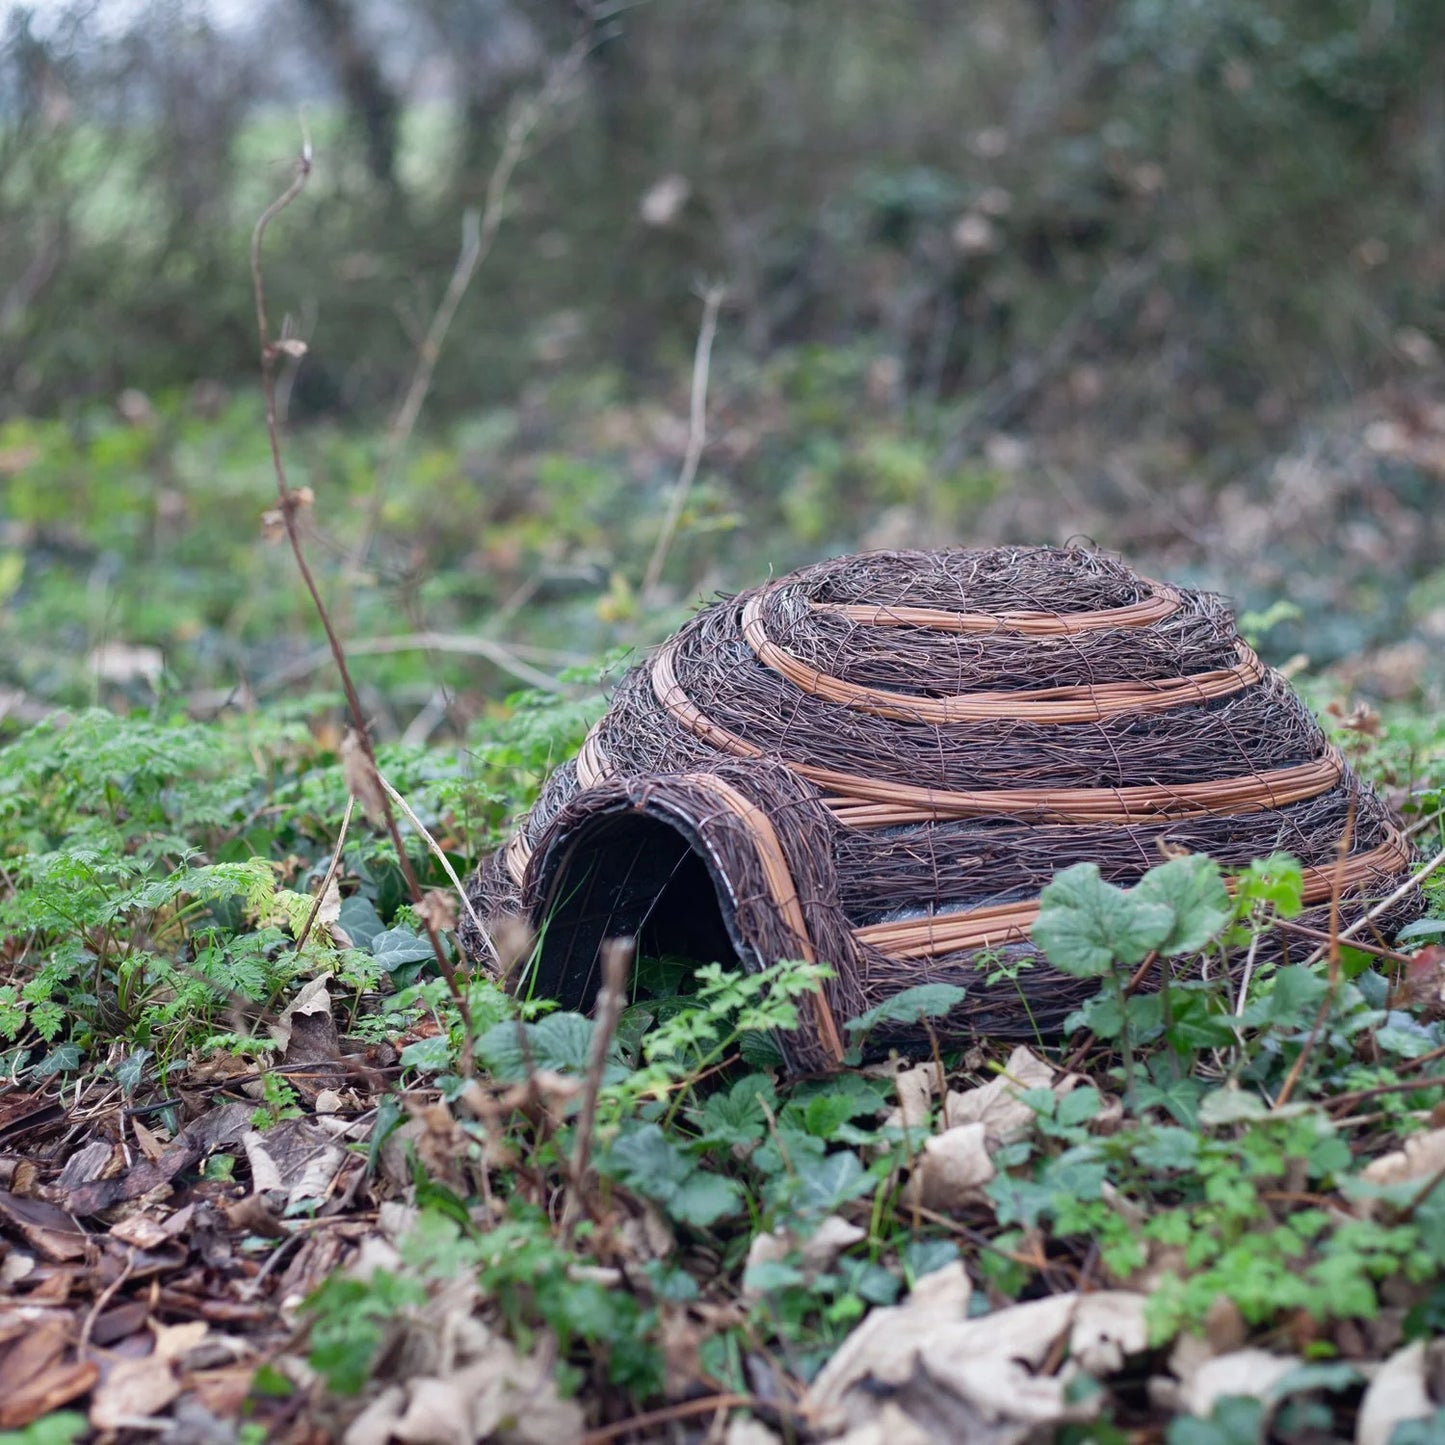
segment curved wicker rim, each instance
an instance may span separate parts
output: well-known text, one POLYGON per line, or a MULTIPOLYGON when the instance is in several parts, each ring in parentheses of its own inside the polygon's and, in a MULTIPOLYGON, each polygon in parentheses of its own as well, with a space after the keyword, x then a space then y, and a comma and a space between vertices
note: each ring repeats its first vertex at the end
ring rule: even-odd
MULTIPOLYGON (((1048 821, 1132 823, 1146 819, 1195 817, 1222 811, 1239 812, 1278 807, 1325 792, 1342 777, 1345 763, 1333 747, 1311 762, 1284 769, 1198 783, 1089 789, 1034 788, 951 792, 910 786, 783 760, 792 771, 830 792, 826 803, 840 821, 854 827, 882 827, 911 822, 1004 813, 1048 821)), ((691 700, 676 675, 673 663, 675 638, 657 651, 650 674, 655 695, 672 716, 693 734, 734 757, 761 757, 762 750, 712 721, 691 700)))
POLYGON ((1140 601, 1116 608, 1073 613, 1022 610, 995 614, 963 612, 937 608, 866 604, 808 603, 815 610, 839 614, 865 626, 910 626, 955 633, 988 633, 1010 631, 1031 635, 1053 636, 1105 629, 1144 627, 1167 617, 1179 609, 1182 599, 1175 588, 1154 579, 1140 578, 1151 594, 1140 601))
POLYGON ((761 662, 810 695, 876 716, 935 724, 1004 718, 1046 723, 1090 722, 1121 715, 1153 712, 1227 696, 1262 679, 1265 671, 1253 650, 1241 638, 1236 645, 1240 661, 1232 668, 1164 680, 1057 687, 1018 692, 983 692, 937 697, 916 696, 863 686, 820 672, 768 638, 763 613, 767 591, 754 592, 743 605, 742 635, 761 662))
MULTIPOLYGON (((853 930, 858 942, 875 947, 894 958, 931 957, 971 948, 991 947, 1025 940, 1040 911, 1039 899, 1033 898, 929 917, 864 926, 853 930)), ((1347 857, 1340 865, 1305 867, 1303 901, 1307 904, 1323 903, 1338 892, 1368 883, 1382 874, 1394 874, 1409 865, 1409 850, 1403 835, 1391 827, 1385 842, 1366 852, 1347 857)))
MULTIPOLYGON (((742 820, 751 836, 764 872, 771 900, 790 931, 797 939, 803 961, 816 962, 816 954, 793 878, 772 821, 764 811, 729 783, 708 772, 683 775, 683 781, 701 787, 742 820)), ((809 995, 824 1047, 836 1061, 841 1061, 845 1051, 835 1018, 822 990, 818 988, 809 995)))

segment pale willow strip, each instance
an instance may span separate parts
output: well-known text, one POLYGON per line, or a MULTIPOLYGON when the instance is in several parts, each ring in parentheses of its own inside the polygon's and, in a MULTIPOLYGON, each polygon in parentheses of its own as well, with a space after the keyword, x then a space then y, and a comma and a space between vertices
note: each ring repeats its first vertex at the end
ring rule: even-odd
MULTIPOLYGON (((747 827, 763 869, 772 903, 788 929, 796 938, 802 961, 817 962, 817 957, 789 865, 771 820, 765 812, 736 788, 713 773, 684 774, 682 780, 705 790, 722 805, 737 815, 747 827)), ((819 988, 810 998, 821 1041, 834 1062, 841 1063, 845 1052, 838 1026, 823 991, 819 988)))
MULTIPOLYGON (((938 956, 970 948, 993 947, 1025 941, 1041 910, 1038 898, 1011 902, 913 920, 902 920, 856 928, 853 933, 859 942, 876 948, 893 958, 918 958, 938 956)), ((1394 876, 1409 864, 1409 846, 1398 831, 1391 829, 1386 842, 1371 850, 1345 859, 1343 864, 1304 868, 1303 902, 1310 905, 1326 902, 1339 890, 1354 888, 1394 876)))
POLYGON ((1236 645, 1240 661, 1232 668, 1155 681, 1117 682, 1013 692, 981 692, 938 697, 912 695, 863 686, 816 670, 767 637, 763 613, 767 591, 761 591, 749 597, 742 614, 742 635, 761 662, 809 694, 849 708, 900 721, 945 724, 974 720, 1009 719, 1046 723, 1092 722, 1118 716, 1150 713, 1225 697, 1263 679, 1264 669, 1255 653, 1241 638, 1236 645))
POLYGON ((1073 613, 1041 611, 1007 611, 996 614, 960 612, 945 609, 875 604, 809 603, 814 610, 839 614, 865 626, 908 626, 961 634, 985 634, 1008 631, 1037 636, 1058 636, 1092 631, 1148 626, 1173 614, 1181 605, 1180 595, 1172 586, 1152 579, 1140 578, 1152 595, 1135 603, 1116 608, 1073 613))
MULTIPOLYGON (((1041 821, 1131 823, 1153 819, 1175 819, 1277 808, 1330 790, 1344 774, 1343 758, 1330 747, 1316 760, 1289 768, 1198 783, 1089 789, 1042 788, 945 791, 922 788, 782 760, 792 771, 828 791, 827 804, 841 822, 854 827, 881 827, 926 820, 1007 814, 1041 821)), ((734 757, 762 757, 764 751, 713 722, 691 700, 675 674, 675 638, 664 645, 654 657, 651 676, 655 697, 681 725, 718 749, 734 757)))

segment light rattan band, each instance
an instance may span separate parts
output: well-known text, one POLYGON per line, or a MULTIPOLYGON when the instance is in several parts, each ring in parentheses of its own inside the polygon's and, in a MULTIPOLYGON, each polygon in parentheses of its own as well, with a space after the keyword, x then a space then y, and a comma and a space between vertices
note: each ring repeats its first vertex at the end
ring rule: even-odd
MULTIPOLYGON (((875 947, 894 959, 934 957, 968 949, 986 948, 1025 941, 1041 910, 1037 898, 999 904, 944 915, 865 926, 853 931, 859 943, 875 947)), ((1342 865, 1304 867, 1303 901, 1308 904, 1324 903, 1338 891, 1365 885, 1382 875, 1393 876, 1409 866, 1410 856, 1403 836, 1391 828, 1385 842, 1372 850, 1346 858, 1342 865)))
MULTIPOLYGON (((818 961, 787 860, 768 815, 737 789, 713 774, 696 773, 683 776, 683 781, 704 789, 743 821, 754 844, 763 869, 771 902, 798 942, 798 951, 805 962, 818 961)), ((613 774, 611 766, 597 738, 595 728, 588 733, 578 757, 578 777, 582 788, 590 788, 613 774)), ((826 999, 820 990, 812 997, 820 1035, 836 1063, 843 1059, 844 1049, 835 1018, 826 999)), ((508 872, 519 887, 534 849, 521 830, 507 844, 503 859, 508 872)))
POLYGON ((598 725, 594 725, 585 736, 576 760, 577 779, 580 787, 589 788, 611 776, 612 769, 598 737, 598 725))
POLYGON ((936 608, 867 604, 809 603, 814 610, 834 613, 868 626, 909 626, 954 633, 985 634, 1006 631, 1037 636, 1054 636, 1152 625, 1176 612, 1183 602, 1177 590, 1163 582, 1141 578, 1151 594, 1142 600, 1116 608, 1084 612, 1016 611, 994 614, 962 612, 936 608))
MULTIPOLYGON (((598 729, 595 725, 586 736, 576 759, 577 778, 580 788, 590 788, 611 775, 611 766, 597 736, 598 729)), ((523 829, 518 828, 504 848, 503 861, 507 873, 519 888, 523 885, 525 870, 534 850, 523 829)))
POLYGON ((506 871, 518 888, 522 886, 527 865, 534 851, 533 847, 523 830, 519 829, 511 838, 504 849, 503 860, 506 871))
POLYGON ((901 721, 943 724, 967 721, 1005 719, 1046 723, 1091 722, 1125 714, 1151 713, 1220 698, 1260 681, 1265 671, 1252 649, 1241 639, 1236 644, 1240 661, 1232 668, 1154 681, 1120 682, 1008 692, 1000 691, 925 697, 863 686, 816 670, 767 637, 763 614, 765 591, 750 595, 742 612, 742 635, 761 662, 807 693, 854 710, 901 721))
MULTIPOLYGON (((792 771, 826 790, 825 803, 842 824, 859 828, 877 828, 925 821, 1005 814, 1041 821, 1130 824, 1151 820, 1170 820, 1275 809, 1328 791, 1342 778, 1345 764, 1332 746, 1312 762, 1273 771, 1198 783, 1086 789, 1035 788, 952 791, 928 789, 781 760, 792 771)), ((655 656, 650 674, 656 698, 683 727, 719 750, 736 757, 763 757, 763 750, 712 721, 693 703, 675 674, 675 638, 664 645, 655 656)))
MULTIPOLYGON (((685 774, 682 781, 705 790, 741 819, 751 837, 764 873, 771 901, 791 933, 795 934, 802 960, 816 963, 817 958, 791 872, 772 822, 766 813, 736 788, 712 773, 685 774)), ((838 1026, 823 991, 819 989, 810 996, 823 1045, 835 1062, 841 1062, 845 1052, 838 1026)))

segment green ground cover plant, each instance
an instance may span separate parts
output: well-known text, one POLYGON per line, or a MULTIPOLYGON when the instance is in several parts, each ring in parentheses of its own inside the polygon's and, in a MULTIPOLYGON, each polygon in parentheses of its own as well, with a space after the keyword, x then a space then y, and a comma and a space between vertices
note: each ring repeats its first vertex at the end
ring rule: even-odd
MULTIPOLYGON (((1079 1286, 1139 1291, 1147 1333, 1136 1356, 1158 1370, 1178 1339, 1234 1319, 1239 1341, 1293 1345, 1302 1360, 1347 1371, 1289 1399, 1342 1420, 1360 1403, 1357 1333, 1387 1320, 1395 1338, 1431 1338, 1445 1316, 1445 1197, 1428 1177, 1382 1178, 1369 1162, 1429 1128, 1445 1098, 1441 1010, 1402 993, 1396 966, 1346 946, 1316 964, 1260 964, 1246 983, 1218 966, 1219 954, 1300 909, 1299 865, 1279 854, 1230 877, 1203 856, 1166 860, 1125 891, 1081 864, 1048 887, 1035 935, 1053 966, 1100 983, 1058 1044, 1037 1046, 1049 1079, 1011 1090, 1028 1121, 990 1144, 988 1179, 941 1194, 928 1183, 930 1141, 949 1137, 951 1099, 1008 1076, 1013 1062, 988 1049, 795 1082, 780 1075, 773 1035, 794 1028, 819 966, 783 962, 759 974, 646 962, 612 1026, 510 995, 478 976, 466 986, 472 1035, 442 981, 383 836, 362 823, 342 847, 335 907, 296 947, 333 851, 347 783, 330 734, 296 710, 215 725, 93 711, 31 727, 0 752, 0 924, 5 934, 0 1022, 9 1086, 36 1097, 109 1089, 172 1139, 188 1126, 186 1096, 209 1067, 257 1079, 247 1117, 262 1135, 315 1118, 316 1090, 267 1028, 307 983, 325 977, 341 1051, 392 1044, 390 1073, 363 1086, 357 1189, 405 1214, 375 1269, 315 1275, 293 1331, 273 1333, 246 1407, 259 1431, 300 1406, 340 1420, 374 1395, 463 1278, 487 1327, 521 1358, 541 1354, 560 1405, 616 1418, 688 1401, 686 1388, 747 1402, 785 1432, 806 1427, 807 1387, 871 1311, 904 1306, 922 1279, 961 1265, 975 1284, 971 1311, 999 1311, 1079 1286), (771 1405, 756 1389, 760 1357, 790 1385, 771 1405), (1146 957, 1160 970, 1155 988, 1128 987, 1146 957), (902 1073, 924 1088, 908 1110, 902 1073)), ((533 695, 476 729, 467 747, 382 748, 378 763, 460 870, 493 841, 596 714, 595 705, 533 695)), ((1380 724, 1361 757, 1381 772, 1410 763, 1421 835, 1436 829, 1443 738, 1417 720, 1380 724)), ((1105 1373, 1094 1439, 1149 1418, 1146 1408, 1105 1373)), ((244 1194, 249 1160, 237 1146, 214 1149, 197 1186, 244 1194)), ((957 991, 921 986, 884 1006, 892 1018, 941 1019, 957 991)), ((1262 1439, 1223 1407, 1169 1440, 1262 1439)), ((325 1220, 323 1200, 301 1194, 279 1221, 325 1220)), ((446 875, 414 836, 411 862, 433 890, 446 875)), ((1427 946, 1445 916, 1437 886, 1435 912, 1414 929, 1427 946)), ((865 1015, 847 1030, 859 1046, 881 1019, 865 1015)))

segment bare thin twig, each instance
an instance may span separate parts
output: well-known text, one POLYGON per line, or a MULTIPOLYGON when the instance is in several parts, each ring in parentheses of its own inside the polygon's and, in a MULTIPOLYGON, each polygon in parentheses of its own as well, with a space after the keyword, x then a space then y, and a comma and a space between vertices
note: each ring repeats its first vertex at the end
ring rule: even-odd
POLYGON ((1353 938, 1377 918, 1386 912, 1445 864, 1445 849, 1442 849, 1400 886, 1374 906, 1353 924, 1332 936, 1331 943, 1318 947, 1305 961, 1305 966, 1311 965, 1324 957, 1330 946, 1353 938))
POLYGON ((421 821, 402 795, 385 777, 378 772, 378 780, 388 796, 402 811, 426 843, 454 886, 462 905, 481 938, 490 944, 490 936, 478 916, 460 880, 441 846, 421 821))
MULTIPOLYGON (((284 191, 262 213, 252 234, 251 269, 260 351, 261 375, 268 436, 284 526, 298 570, 320 620, 337 667, 360 749, 373 772, 377 765, 371 737, 342 644, 306 558, 297 517, 299 499, 289 486, 280 442, 276 400, 276 361, 282 350, 272 342, 266 308, 262 264, 262 247, 267 228, 303 191, 312 169, 311 141, 306 136, 294 176, 284 191)), ((440 971, 446 981, 463 1022, 466 1037, 461 1062, 464 1071, 470 1070, 472 1034, 468 1004, 440 939, 429 923, 422 919, 440 971)), ((383 799, 384 821, 413 902, 422 902, 422 892, 389 804, 383 799)))
POLYGON ((448 285, 419 346, 411 379, 385 437, 376 488, 370 501, 365 529, 353 557, 354 566, 362 566, 374 541, 387 494, 395 479, 404 449, 413 432, 431 385, 444 342, 475 274, 489 254, 503 218, 506 196, 514 173, 536 128, 559 102, 585 58, 591 44, 590 26, 553 66, 540 90, 516 107, 509 122, 499 155, 490 176, 481 210, 470 208, 463 215, 461 247, 448 285))
POLYGON ((1272 1108, 1279 1109, 1287 1104, 1303 1073, 1304 1065, 1312 1053, 1335 999, 1341 971, 1339 912, 1344 883, 1344 869, 1352 845, 1354 818, 1352 809, 1338 844, 1334 884, 1331 890, 1329 923, 1327 948, 1329 956, 1328 984, 1305 1042, 1290 1069, 1272 1108))
POLYGON ((703 314, 695 347, 691 386, 689 432, 685 455, 654 550, 644 576, 641 593, 644 600, 649 599, 655 592, 687 498, 694 481, 706 440, 706 403, 712 347, 716 332, 718 312, 727 291, 723 286, 712 285, 703 294, 703 314))
POLYGON ((582 1101, 575 1133, 571 1165, 572 1183, 563 1218, 564 1241, 569 1241, 581 1208, 581 1197, 589 1165, 598 1101, 605 1073, 607 1057, 626 995, 626 988, 634 952, 634 941, 630 938, 608 939, 602 950, 602 986, 598 994, 594 1014, 594 1023, 582 1101))
POLYGON ((299 954, 308 938, 330 887, 337 873, 344 845, 355 806, 355 797, 349 795, 347 801, 336 844, 328 867, 304 925, 296 939, 293 951, 299 954))

